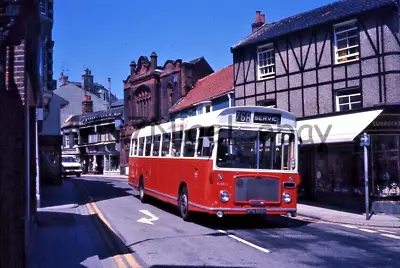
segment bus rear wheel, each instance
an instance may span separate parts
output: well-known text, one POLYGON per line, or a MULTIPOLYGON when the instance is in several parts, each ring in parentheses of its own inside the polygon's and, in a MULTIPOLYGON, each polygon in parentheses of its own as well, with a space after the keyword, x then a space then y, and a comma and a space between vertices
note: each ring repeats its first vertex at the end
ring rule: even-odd
POLYGON ((189 205, 188 192, 186 186, 183 186, 179 194, 178 208, 179 208, 180 215, 184 221, 189 221, 190 217, 189 205))
POLYGON ((145 203, 146 199, 146 197, 144 191, 144 184, 142 179, 139 184, 139 197, 141 202, 144 203, 145 203))

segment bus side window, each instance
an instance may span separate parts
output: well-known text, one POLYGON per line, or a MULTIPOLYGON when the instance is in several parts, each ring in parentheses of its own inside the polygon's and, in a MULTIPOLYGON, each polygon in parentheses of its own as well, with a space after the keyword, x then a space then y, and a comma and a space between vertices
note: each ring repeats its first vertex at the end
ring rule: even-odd
POLYGON ((150 156, 151 150, 152 140, 152 136, 147 136, 146 139, 145 155, 146 156, 150 156))
POLYGON ((214 129, 213 127, 210 127, 206 128, 200 128, 200 130, 197 151, 197 156, 200 157, 210 157, 212 153, 213 144, 214 136, 214 129))
POLYGON ((183 156, 186 157, 194 157, 195 155, 195 146, 197 131, 197 129, 190 129, 185 131, 185 138, 184 151, 183 156))
POLYGON ((144 137, 140 137, 142 138, 139 138, 139 145, 138 156, 143 156, 144 144, 144 137))
POLYGON ((178 131, 173 133, 172 148, 171 155, 174 157, 179 157, 181 154, 181 147, 182 143, 183 131, 178 131))
POLYGON ((137 148, 138 142, 135 138, 132 142, 131 155, 131 156, 135 156, 137 153, 137 148))
POLYGON ((128 154, 129 157, 133 156, 133 149, 135 141, 136 140, 131 139, 131 140, 129 148, 129 156, 128 154))
POLYGON ((134 148, 133 155, 137 156, 138 154, 139 143, 138 139, 135 139, 135 144, 134 148))
POLYGON ((165 133, 164 135, 163 133, 162 143, 161 156, 167 156, 169 154, 170 144, 170 140, 171 134, 169 133, 165 133))
POLYGON ((161 135, 156 135, 155 137, 154 135, 153 146, 153 156, 159 156, 160 146, 161 135))

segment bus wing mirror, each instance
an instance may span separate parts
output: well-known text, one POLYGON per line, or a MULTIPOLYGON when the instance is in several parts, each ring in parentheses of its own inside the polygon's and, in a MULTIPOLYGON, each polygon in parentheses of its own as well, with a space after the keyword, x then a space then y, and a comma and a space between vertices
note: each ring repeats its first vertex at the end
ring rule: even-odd
POLYGON ((299 145, 302 146, 303 145, 303 141, 301 137, 298 137, 299 145))

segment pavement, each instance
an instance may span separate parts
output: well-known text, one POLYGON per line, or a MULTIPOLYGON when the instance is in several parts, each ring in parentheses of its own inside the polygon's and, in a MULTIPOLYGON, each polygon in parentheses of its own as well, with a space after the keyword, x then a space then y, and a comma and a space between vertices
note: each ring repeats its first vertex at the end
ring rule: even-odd
MULTIPOLYGON (((42 191, 42 203, 45 208, 40 209, 35 234, 35 245, 31 267, 149 267, 153 268, 168 267, 182 268, 187 267, 316 267, 400 267, 400 228, 361 226, 356 224, 331 222, 315 219, 310 215, 293 218, 281 217, 259 217, 255 218, 227 217, 220 219, 211 216, 197 215, 192 222, 185 222, 178 215, 176 208, 155 200, 151 200, 143 205, 137 197, 137 192, 127 184, 126 179, 95 176, 85 177, 64 180, 62 186, 47 186, 42 191)), ((308 205, 300 204, 299 210, 306 214, 310 214, 308 205)), ((326 209, 319 211, 319 215, 326 213, 326 209)), ((375 214, 376 218, 383 216, 375 214)))
POLYGON ((379 227, 400 228, 400 216, 388 215, 382 214, 374 215, 370 215, 367 221, 365 213, 353 213, 337 210, 339 209, 331 209, 320 207, 316 205, 309 205, 300 203, 297 207, 298 207, 298 215, 300 216, 307 217, 324 221, 334 223, 355 225, 364 226, 375 227, 379 227))
POLYGON ((121 249, 114 245, 123 244, 114 233, 104 223, 101 217, 89 203, 85 194, 72 180, 63 180, 62 186, 43 186, 41 190, 41 206, 38 210, 33 229, 32 243, 28 267, 38 268, 69 267, 140 267, 135 265, 128 265, 127 256, 131 254, 127 248, 121 249))

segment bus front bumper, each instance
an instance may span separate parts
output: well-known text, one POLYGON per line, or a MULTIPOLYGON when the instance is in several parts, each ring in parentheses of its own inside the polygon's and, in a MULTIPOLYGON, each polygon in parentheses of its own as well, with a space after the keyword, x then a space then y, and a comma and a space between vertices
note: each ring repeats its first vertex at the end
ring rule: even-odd
POLYGON ((252 207, 240 208, 212 207, 208 207, 189 202, 189 205, 198 210, 204 211, 210 214, 215 214, 219 216, 222 215, 283 215, 293 217, 297 217, 297 208, 290 208, 268 207, 252 207))

